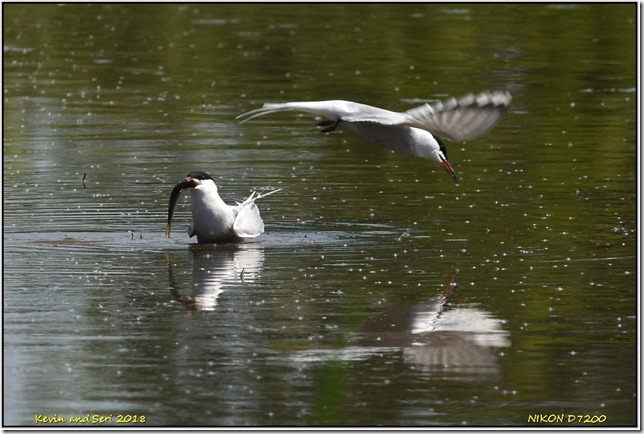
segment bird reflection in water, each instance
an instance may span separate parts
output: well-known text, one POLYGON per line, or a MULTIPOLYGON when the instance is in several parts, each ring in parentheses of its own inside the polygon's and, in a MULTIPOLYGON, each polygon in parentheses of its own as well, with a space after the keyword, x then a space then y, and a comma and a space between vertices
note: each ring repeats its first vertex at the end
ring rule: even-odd
POLYGON ((263 267, 264 255, 261 243, 250 243, 240 244, 225 244, 221 245, 209 244, 191 244, 188 252, 192 255, 192 287, 188 289, 185 284, 180 284, 175 265, 173 264, 171 254, 165 253, 168 264, 169 280, 170 289, 175 299, 184 305, 189 313, 214 310, 218 305, 220 297, 226 290, 249 283, 253 283, 260 275, 263 267))
POLYGON ((369 320, 364 329, 362 344, 368 347, 383 347, 401 349, 405 361, 423 370, 440 372, 446 376, 452 375, 460 379, 480 380, 499 376, 500 370, 495 349, 510 346, 509 333, 502 328, 503 322, 476 306, 451 306, 448 301, 455 286, 453 281, 446 283, 442 294, 432 297, 425 303, 408 306, 400 306, 392 308, 369 320))

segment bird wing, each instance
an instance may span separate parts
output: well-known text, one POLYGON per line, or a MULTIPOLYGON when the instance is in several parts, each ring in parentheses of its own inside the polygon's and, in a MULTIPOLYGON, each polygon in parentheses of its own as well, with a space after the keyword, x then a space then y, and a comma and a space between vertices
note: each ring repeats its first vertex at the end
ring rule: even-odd
POLYGON ((233 225, 233 231, 235 235, 241 238, 253 238, 258 236, 264 232, 264 224, 259 212, 258 207, 253 203, 238 207, 238 212, 233 225))
POLYGON ((344 113, 343 108, 345 101, 309 101, 307 102, 268 103, 266 103, 260 108, 239 115, 236 119, 244 118, 240 123, 244 123, 257 117, 272 113, 286 111, 300 111, 309 113, 329 119, 339 119, 344 113))
POLYGON ((260 108, 239 115, 236 119, 245 118, 240 122, 243 123, 257 117, 272 113, 287 111, 298 111, 305 112, 331 120, 337 120, 341 119, 347 122, 372 122, 387 125, 404 122, 406 118, 404 114, 382 109, 364 104, 342 100, 329 100, 327 101, 313 101, 278 103, 266 103, 260 108))
POLYGON ((424 129, 433 134, 451 141, 460 142, 476 139, 491 129, 505 112, 512 98, 509 92, 484 92, 478 95, 469 94, 458 99, 453 98, 444 102, 439 102, 432 104, 425 104, 419 107, 401 113, 406 119, 398 125, 409 126, 424 129))
POLYGON ((244 201, 240 203, 237 203, 237 214, 233 226, 233 230, 236 235, 241 238, 254 238, 264 232, 264 224, 258 208, 255 203, 255 201, 277 192, 282 189, 277 189, 259 193, 254 192, 244 201))

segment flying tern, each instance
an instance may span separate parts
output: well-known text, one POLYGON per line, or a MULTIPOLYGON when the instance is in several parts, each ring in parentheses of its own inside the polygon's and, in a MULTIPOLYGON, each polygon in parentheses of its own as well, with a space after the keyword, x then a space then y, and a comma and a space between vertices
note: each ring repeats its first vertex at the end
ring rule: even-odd
POLYGON ((447 157, 447 151, 441 139, 457 142, 464 142, 478 138, 490 130, 497 122, 506 110, 512 99, 509 92, 498 91, 494 92, 484 92, 477 95, 469 94, 458 99, 454 98, 442 102, 428 103, 404 112, 396 112, 360 103, 342 100, 266 103, 260 108, 239 115, 237 119, 243 118, 242 123, 262 115, 284 111, 300 111, 324 118, 317 126, 325 127, 320 131, 326 133, 334 131, 341 122, 357 134, 368 140, 379 144, 396 152, 429 159, 442 165, 458 186, 459 180, 447 157))

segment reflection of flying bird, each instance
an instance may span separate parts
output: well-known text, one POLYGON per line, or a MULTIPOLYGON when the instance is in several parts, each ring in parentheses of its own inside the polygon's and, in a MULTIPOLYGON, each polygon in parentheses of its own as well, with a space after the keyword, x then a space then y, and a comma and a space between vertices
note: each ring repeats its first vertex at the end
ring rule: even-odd
POLYGON ((190 190, 192 202, 192 212, 193 220, 189 229, 189 236, 197 236, 198 243, 220 243, 240 241, 246 238, 254 238, 264 232, 264 224, 257 207, 255 201, 278 191, 274 190, 263 193, 254 192, 244 201, 232 206, 225 203, 218 194, 218 190, 213 178, 204 172, 198 171, 192 171, 173 189, 169 204, 166 236, 170 235, 172 218, 175 206, 182 191, 190 190))
POLYGON ((366 324, 364 336, 364 345, 379 347, 402 347, 404 359, 424 369, 431 370, 442 369, 447 372, 469 376, 473 379, 482 379, 498 375, 500 370, 494 353, 495 349, 510 346, 508 334, 502 327, 503 321, 495 318, 488 312, 475 307, 459 306, 446 307, 444 295, 430 299, 427 303, 410 306, 399 306, 392 308, 373 318, 366 324))
POLYGON ((236 118, 245 118, 242 123, 259 116, 280 111, 304 111, 325 119, 317 125, 326 127, 321 132, 331 132, 342 122, 357 134, 368 140, 375 142, 396 152, 426 158, 441 164, 458 185, 458 179, 447 157, 446 149, 439 138, 457 142, 469 141, 480 137, 492 128, 500 118, 511 101, 511 95, 507 92, 485 92, 475 96, 471 94, 455 99, 423 105, 404 112, 395 112, 355 102, 339 100, 274 103, 266 103, 262 107, 243 114, 236 118))
POLYGON ((451 279, 444 284, 443 293, 420 304, 393 307, 370 319, 365 327, 364 342, 368 345, 392 347, 402 347, 405 359, 424 369, 432 370, 441 369, 454 374, 462 374, 477 379, 498 375, 499 367, 492 349, 510 346, 508 334, 502 327, 503 321, 496 319, 489 313, 475 307, 449 306, 447 302, 457 284, 451 279))

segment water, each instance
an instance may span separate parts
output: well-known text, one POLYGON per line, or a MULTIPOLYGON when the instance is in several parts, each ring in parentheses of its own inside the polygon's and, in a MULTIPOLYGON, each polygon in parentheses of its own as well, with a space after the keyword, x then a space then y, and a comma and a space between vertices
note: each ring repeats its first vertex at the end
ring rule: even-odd
POLYGON ((594 426, 634 426, 637 422, 636 38, 636 5, 227 5, 7 5, 4 9, 4 425, 50 425, 44 416, 82 425, 189 426, 585 426, 575 416, 596 415, 594 426), (486 89, 508 89, 514 97, 510 112, 489 135, 466 145, 448 143, 449 157, 462 182, 458 188, 435 163, 392 154, 347 132, 319 135, 310 116, 284 113, 239 125, 233 118, 266 102, 343 98, 404 111, 426 100, 486 89), (171 239, 163 237, 171 187, 193 169, 211 173, 228 201, 267 186, 284 190, 259 202, 267 233, 242 245, 198 246, 185 233, 190 219, 188 199, 178 203, 171 239), (543 423, 536 415, 563 415, 565 422, 543 423))

